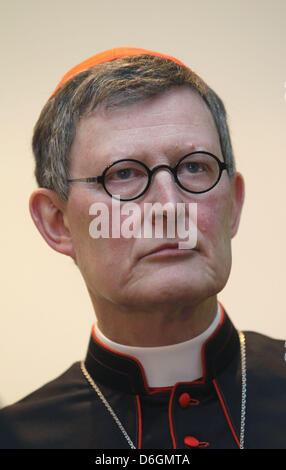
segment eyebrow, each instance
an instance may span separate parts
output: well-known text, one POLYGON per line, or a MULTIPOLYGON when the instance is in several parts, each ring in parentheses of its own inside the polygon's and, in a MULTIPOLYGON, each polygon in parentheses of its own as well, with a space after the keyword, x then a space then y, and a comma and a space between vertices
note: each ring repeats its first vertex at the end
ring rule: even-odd
MULTIPOLYGON (((142 162, 150 168, 152 168, 158 164, 160 164, 160 162, 151 163, 150 158, 155 157, 155 153, 150 154, 150 152, 139 151, 130 153, 132 152, 125 153, 121 155, 111 156, 101 157, 99 163, 98 159, 94 158, 93 161, 95 164, 98 163, 98 168, 95 168, 95 172, 94 176, 102 174, 106 168, 107 168, 117 161, 128 159, 134 159, 142 162), (106 160, 103 159, 106 158, 106 160)), ((181 158, 189 153, 203 151, 212 153, 219 157, 216 152, 215 152, 208 146, 202 145, 198 146, 191 144, 183 147, 185 150, 174 149, 173 152, 170 150, 169 155, 163 154, 168 160, 171 165, 174 164, 181 158)))

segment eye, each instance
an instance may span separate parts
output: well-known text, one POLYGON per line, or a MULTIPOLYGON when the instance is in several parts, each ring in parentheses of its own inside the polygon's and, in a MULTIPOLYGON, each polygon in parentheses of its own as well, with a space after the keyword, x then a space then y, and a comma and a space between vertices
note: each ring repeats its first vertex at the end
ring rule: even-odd
POLYGON ((126 168, 116 169, 118 170, 113 169, 113 171, 108 172, 107 175, 106 175, 109 181, 126 181, 131 180, 135 178, 139 178, 142 174, 142 172, 135 168, 127 167, 126 168))
POLYGON ((199 173, 205 171, 206 171, 205 165, 199 162, 195 162, 193 161, 191 162, 185 162, 185 168, 188 172, 193 173, 199 173))
POLYGON ((133 176, 135 176, 134 174, 134 170, 130 168, 124 168, 126 169, 121 169, 116 171, 112 176, 114 177, 112 178, 116 178, 120 180, 126 180, 133 176))
POLYGON ((132 161, 121 161, 111 166, 108 170, 105 175, 105 181, 110 183, 121 183, 119 182, 126 183, 136 181, 140 179, 146 177, 146 171, 140 163, 132 161))

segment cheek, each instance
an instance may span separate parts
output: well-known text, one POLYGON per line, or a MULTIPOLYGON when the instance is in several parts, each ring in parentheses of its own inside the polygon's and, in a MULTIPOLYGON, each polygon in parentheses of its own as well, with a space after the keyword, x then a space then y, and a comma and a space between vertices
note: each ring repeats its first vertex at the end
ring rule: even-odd
POLYGON ((218 198, 212 197, 212 201, 208 200, 207 203, 201 203, 198 207, 198 242, 202 251, 208 259, 210 264, 216 269, 219 265, 221 270, 224 264, 226 270, 228 270, 231 262, 231 244, 230 221, 230 213, 231 209, 229 199, 225 198, 218 198))
POLYGON ((225 197, 225 198, 213 196, 207 200, 202 202, 198 202, 197 220, 199 233, 206 236, 209 234, 211 236, 215 239, 223 237, 230 237, 230 214, 231 206, 229 198, 225 197))
POLYGON ((77 202, 79 198, 75 201, 71 201, 69 212, 69 219, 73 246, 76 256, 77 263, 81 270, 94 276, 98 274, 104 278, 107 272, 111 272, 114 277, 116 271, 128 264, 130 258, 128 254, 130 250, 130 240, 119 237, 121 224, 126 217, 120 215, 112 223, 112 208, 108 202, 101 202, 94 206, 94 201, 87 197, 86 199, 82 198, 80 204, 77 202))
POLYGON ((222 234, 227 235, 226 230, 227 232, 227 224, 226 218, 214 211, 207 209, 203 208, 200 210, 198 210, 198 217, 197 221, 198 229, 198 233, 202 235, 203 237, 216 240, 216 239, 221 238, 222 234))
POLYGON ((230 216, 231 206, 227 198, 222 199, 213 197, 211 203, 209 199, 207 204, 200 204, 198 207, 198 246, 205 262, 204 270, 213 281, 216 286, 218 286, 217 291, 221 290, 224 286, 229 276, 232 261, 231 246, 230 221, 230 216))

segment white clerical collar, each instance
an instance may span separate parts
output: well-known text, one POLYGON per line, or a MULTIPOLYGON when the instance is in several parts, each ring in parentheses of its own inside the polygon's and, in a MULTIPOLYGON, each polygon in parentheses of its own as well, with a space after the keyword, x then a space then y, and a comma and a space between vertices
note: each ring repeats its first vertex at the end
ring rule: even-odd
POLYGON ((203 376, 203 370, 201 353, 202 347, 205 342, 215 330, 219 323, 222 314, 220 305, 218 304, 217 314, 210 326, 200 335, 187 341, 172 345, 159 347, 136 347, 123 345, 112 341, 103 335, 99 329, 96 322, 94 326, 94 334, 104 345, 122 354, 132 356, 138 360, 143 367, 149 387, 167 387, 179 382, 192 381, 199 379, 203 376))

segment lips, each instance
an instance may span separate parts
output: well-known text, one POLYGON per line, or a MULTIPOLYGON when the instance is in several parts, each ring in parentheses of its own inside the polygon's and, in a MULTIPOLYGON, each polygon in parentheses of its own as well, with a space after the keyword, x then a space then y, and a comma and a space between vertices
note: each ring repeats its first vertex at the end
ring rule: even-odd
POLYGON ((180 249, 179 247, 179 243, 177 242, 168 242, 170 243, 165 243, 154 247, 148 251, 143 254, 140 258, 145 258, 150 256, 150 257, 158 255, 158 257, 167 257, 165 258, 184 256, 182 255, 190 254, 193 250, 180 249))
POLYGON ((166 243, 161 245, 157 247, 156 247, 146 254, 148 255, 152 254, 165 250, 178 250, 178 243, 166 243))

